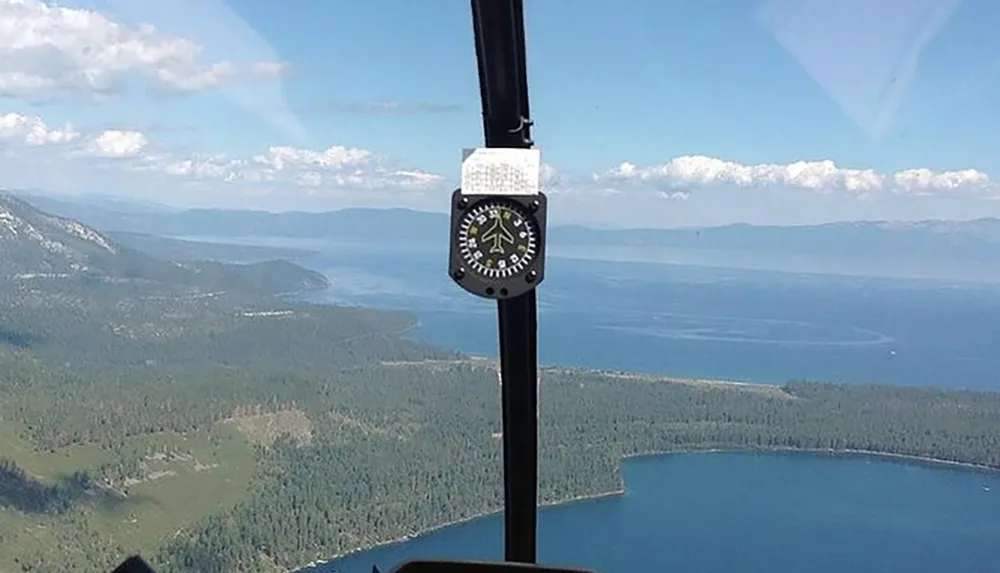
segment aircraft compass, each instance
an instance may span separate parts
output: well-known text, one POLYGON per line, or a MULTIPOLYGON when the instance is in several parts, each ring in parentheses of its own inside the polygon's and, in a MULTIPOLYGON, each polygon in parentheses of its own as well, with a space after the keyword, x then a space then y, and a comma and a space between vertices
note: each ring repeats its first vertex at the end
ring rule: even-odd
POLYGON ((516 297, 536 287, 544 277, 546 198, 538 189, 539 153, 536 149, 482 148, 466 152, 462 169, 462 187, 452 194, 449 273, 460 286, 471 293, 484 298, 503 299, 516 297))

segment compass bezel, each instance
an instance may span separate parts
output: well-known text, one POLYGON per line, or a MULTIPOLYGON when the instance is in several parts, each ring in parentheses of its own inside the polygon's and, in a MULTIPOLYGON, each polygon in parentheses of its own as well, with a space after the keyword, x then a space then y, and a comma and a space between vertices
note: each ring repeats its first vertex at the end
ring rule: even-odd
POLYGON ((492 299, 504 299, 519 296, 535 288, 544 279, 546 198, 542 192, 536 195, 464 195, 459 188, 452 194, 451 209, 451 226, 449 238, 449 274, 464 290, 481 297, 492 299), (508 277, 488 278, 468 269, 459 239, 462 222, 468 213, 484 202, 510 202, 526 216, 528 224, 532 226, 536 235, 536 254, 526 267, 519 273, 508 277))
POLYGON ((489 198, 478 201, 465 210, 459 222, 459 228, 454 238, 466 271, 488 280, 504 280, 525 274, 538 254, 538 237, 537 226, 533 216, 521 203, 504 199, 489 198), (505 246, 494 243, 500 238, 511 243, 505 246))

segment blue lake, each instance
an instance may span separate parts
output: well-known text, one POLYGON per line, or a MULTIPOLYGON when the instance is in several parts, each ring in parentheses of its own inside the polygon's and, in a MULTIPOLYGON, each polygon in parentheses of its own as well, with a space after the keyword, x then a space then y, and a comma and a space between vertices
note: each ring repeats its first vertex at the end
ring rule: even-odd
MULTIPOLYGON (((728 379, 779 384, 793 378, 1000 390, 1000 354, 995 351, 1000 335, 1000 291, 995 285, 793 273, 642 263, 609 262, 554 258, 549 262, 546 281, 539 290, 540 326, 539 356, 542 363, 664 373, 679 376, 728 379)), ((422 323, 412 336, 472 354, 495 356, 498 350, 494 303, 464 293, 446 277, 444 258, 438 253, 333 246, 301 262, 327 274, 334 283, 328 291, 311 295, 312 300, 414 310, 422 323)))
MULTIPOLYGON (((607 262, 552 258, 540 294, 540 362, 775 383, 795 378, 1000 390, 1000 290, 994 285, 640 263, 607 262)), ((589 567, 605 573, 787 573, 806 571, 821 573, 996 573, 1000 568, 1000 475, 866 458, 799 455, 700 454, 629 460, 623 465, 627 495, 542 510, 539 523, 540 558, 543 562, 589 567)), ((422 322, 412 336, 467 353, 496 356, 497 340, 494 304, 465 294, 445 276, 445 256, 436 252, 257 239, 254 243, 309 247, 321 251, 298 262, 327 274, 334 283, 328 291, 309 295, 315 301, 413 310, 422 322)), ((383 570, 412 557, 501 558, 503 521, 495 516, 443 529, 411 541, 360 553, 318 568, 324 572, 369 573, 374 563, 383 570)))
MULTIPOLYGON (((605 573, 655 573, 678 572, 721 573, 753 572, 782 573, 886 573, 996 573, 1000 549, 1000 475, 939 468, 860 457, 833 457, 805 454, 699 454, 633 459, 623 464, 627 495, 543 509, 539 518, 539 562, 586 567, 605 573)), ((369 573, 373 564, 383 571, 404 560, 419 557, 502 558, 502 519, 493 516, 446 528, 407 542, 366 551, 317 568, 322 572, 369 573)))

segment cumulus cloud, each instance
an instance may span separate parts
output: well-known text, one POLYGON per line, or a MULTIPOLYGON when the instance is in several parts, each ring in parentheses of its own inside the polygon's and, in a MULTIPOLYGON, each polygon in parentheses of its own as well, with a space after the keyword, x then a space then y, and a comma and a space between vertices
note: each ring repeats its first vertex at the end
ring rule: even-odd
POLYGON ((974 169, 935 171, 925 168, 906 169, 893 173, 881 173, 874 170, 840 167, 833 160, 799 161, 786 164, 764 164, 748 165, 707 156, 681 156, 657 165, 642 167, 626 162, 611 170, 593 176, 595 182, 605 185, 648 187, 663 192, 666 198, 686 198, 693 189, 717 186, 732 186, 743 188, 776 187, 803 189, 822 193, 843 192, 859 197, 878 192, 903 193, 922 195, 943 192, 973 195, 997 195, 1000 190, 986 173, 974 169))
POLYGON ((109 129, 87 132, 70 125, 56 128, 48 126, 41 117, 10 114, 0 116, 0 149, 27 149, 33 154, 25 157, 25 166, 29 168, 34 160, 63 160, 77 168, 100 165, 103 170, 116 164, 121 172, 140 173, 157 178, 155 183, 179 186, 189 182, 209 185, 214 192, 237 197, 241 195, 282 194, 292 201, 298 196, 318 196, 357 192, 414 192, 442 188, 445 180, 441 175, 397 164, 388 158, 368 150, 343 146, 332 146, 320 151, 286 146, 272 146, 260 153, 246 156, 187 154, 152 144, 141 130, 109 129), (87 161, 102 159, 100 164, 87 161), (37 153, 48 151, 44 158, 37 153))
POLYGON ((132 157, 137 155, 147 146, 147 140, 144 134, 137 131, 105 130, 89 141, 86 149, 91 155, 102 157, 132 157))
MULTIPOLYGON (((157 140, 156 133, 114 124, 91 128, 70 124, 47 123, 41 116, 0 113, 0 187, 38 187, 55 192, 71 192, 99 188, 108 192, 185 205, 206 205, 283 209, 325 209, 356 205, 375 205, 443 209, 458 173, 446 176, 401 163, 374 151, 340 144, 317 150, 280 144, 240 155, 193 153, 157 140)), ((705 156, 681 156, 660 164, 642 166, 627 162, 599 174, 567 170, 542 163, 541 187, 559 203, 558 216, 579 222, 654 225, 719 224, 734 220, 773 223, 861 218, 892 218, 891 212, 925 217, 1000 214, 1000 201, 976 201, 1000 198, 1000 189, 986 173, 975 169, 939 170, 919 167, 892 172, 841 166, 829 160, 754 165, 705 156)))
POLYGON ((138 156, 148 142, 142 132, 111 129, 85 133, 72 124, 66 124, 60 127, 49 127, 40 116, 30 116, 13 113, 0 115, 0 149, 12 149, 25 148, 39 150, 46 148, 52 152, 49 157, 54 158, 62 156, 68 159, 80 156, 87 156, 111 158, 121 158, 138 156))
POLYGON ((244 183, 289 192, 297 188, 304 189, 312 193, 325 191, 408 190, 422 190, 440 186, 444 179, 439 175, 419 170, 396 167, 388 159, 362 149, 335 146, 319 151, 282 146, 276 146, 249 157, 234 157, 226 155, 180 157, 169 155, 152 155, 145 157, 135 168, 198 181, 232 184, 244 183))
POLYGON ((26 116, 13 113, 8 113, 0 116, 0 142, 4 142, 8 145, 24 145, 36 147, 52 144, 68 143, 77 140, 81 134, 75 127, 69 124, 59 128, 50 128, 39 116, 26 116))
POLYGON ((159 87, 180 91, 195 91, 213 88, 240 78, 280 75, 288 71, 288 65, 281 62, 249 62, 241 65, 230 61, 205 61, 202 46, 190 40, 165 34, 148 24, 130 26, 119 23, 96 11, 51 5, 35 0, 0 0, 0 96, 40 99, 62 94, 108 95, 120 91, 131 78, 141 77, 159 87))
POLYGON ((293 65, 283 59, 278 50, 252 22, 241 16, 227 0, 171 0, 167 2, 127 0, 90 0, 103 11, 114 15, 112 20, 154 24, 161 36, 180 38, 199 47, 199 61, 203 68, 206 62, 219 64, 237 62, 235 75, 230 74, 213 92, 234 103, 249 114, 254 115, 282 134, 285 138, 300 142, 306 140, 308 131, 289 102, 286 78, 293 71, 293 65))

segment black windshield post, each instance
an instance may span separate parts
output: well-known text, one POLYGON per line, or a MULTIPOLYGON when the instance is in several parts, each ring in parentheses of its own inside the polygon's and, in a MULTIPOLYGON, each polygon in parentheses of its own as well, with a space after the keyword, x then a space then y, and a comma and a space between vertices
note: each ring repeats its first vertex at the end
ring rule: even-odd
MULTIPOLYGON (((515 298, 498 300, 499 344, 502 394, 505 509, 505 561, 532 563, 536 562, 537 460, 537 309, 535 289, 515 298)), ((531 148, 524 36, 522 0, 472 0, 472 8, 482 103, 486 147, 531 148)))

